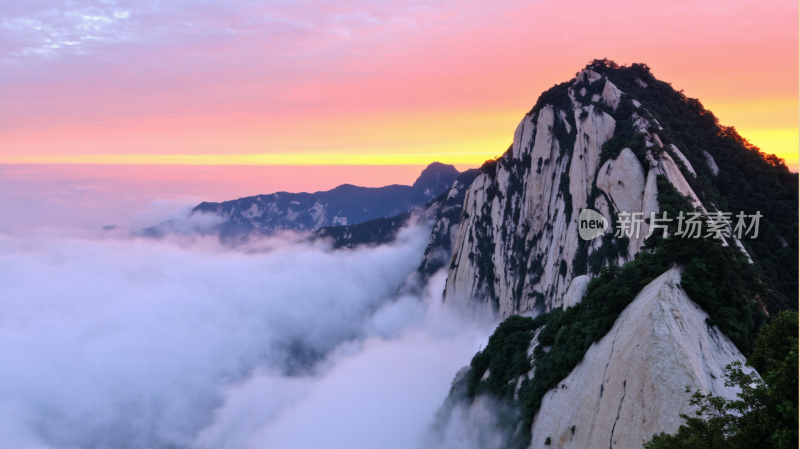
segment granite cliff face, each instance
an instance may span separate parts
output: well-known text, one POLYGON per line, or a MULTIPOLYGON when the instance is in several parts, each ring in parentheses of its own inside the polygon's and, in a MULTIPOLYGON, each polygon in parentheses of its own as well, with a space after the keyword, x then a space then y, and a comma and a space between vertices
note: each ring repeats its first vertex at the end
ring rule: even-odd
MULTIPOLYGON (((511 148, 493 164, 486 165, 467 193, 446 286, 445 301, 467 303, 485 314, 498 314, 501 318, 517 313, 560 306, 562 297, 574 275, 571 265, 578 249, 577 218, 581 209, 586 208, 595 182, 602 145, 613 136, 617 122, 608 113, 594 104, 584 104, 576 96, 586 92, 586 86, 601 82, 600 76, 586 69, 551 103, 540 104, 525 116, 517 128, 511 148)), ((611 108, 618 106, 621 92, 606 81, 602 95, 596 99, 611 108)))
MULTIPOLYGON (((621 314, 608 334, 589 348, 582 360, 567 377, 545 395, 530 429, 530 448, 545 447, 587 449, 602 447, 638 449, 655 434, 661 432, 674 433, 682 423, 678 413, 692 414, 685 387, 732 399, 736 397, 737 389, 725 386, 724 366, 737 361, 744 363, 744 356, 720 329, 706 325, 707 314, 687 295, 680 285, 681 269, 672 268, 648 284, 621 314)), ((480 395, 473 400, 466 399, 466 379, 470 368, 465 368, 456 376, 450 396, 437 417, 437 438, 442 442, 456 435, 477 442, 474 447, 498 449, 508 447, 513 435, 500 430, 502 414, 510 414, 489 395, 480 395)), ((519 401, 518 392, 523 381, 534 377, 537 369, 509 381, 515 386, 514 401, 519 401)), ((527 353, 529 357, 539 345, 539 329, 530 333, 527 353)), ((493 374, 488 370, 481 375, 481 382, 488 382, 493 374)))
MULTIPOLYGON (((597 210, 613 223, 620 212, 641 213, 645 219, 659 210, 656 176, 664 175, 681 194, 689 196, 696 207, 705 214, 716 209, 691 188, 697 172, 675 143, 665 144, 659 134, 665 130, 644 105, 615 86, 611 80, 590 69, 584 69, 573 80, 549 90, 518 125, 511 148, 497 160, 483 166, 479 175, 466 193, 462 218, 458 228, 446 286, 445 301, 469 307, 484 315, 506 316, 562 308, 565 294, 575 276, 598 272, 601 266, 613 263, 620 265, 632 259, 642 246, 649 230, 648 222, 643 222, 637 235, 614 237, 615 229, 609 226, 603 238, 585 242, 578 237, 578 216, 586 208, 597 210)), ((711 172, 718 169, 709 154, 705 159, 711 172)))
POLYGON ((466 193, 480 172, 476 169, 470 169, 460 174, 453 183, 450 188, 428 204, 422 215, 423 219, 433 223, 430 238, 419 267, 416 273, 412 275, 418 286, 423 286, 431 276, 448 264, 451 258, 457 235, 459 221, 463 211, 464 200, 466 193))
POLYGON ((684 387, 733 399, 738 390, 725 386, 724 367, 733 362, 745 362, 743 355, 719 329, 706 324, 707 314, 689 298, 680 285, 680 269, 671 269, 647 285, 621 314, 608 334, 587 351, 583 359, 567 378, 545 396, 539 412, 533 421, 531 447, 543 447, 546 439, 550 438, 556 448, 593 448, 597 447, 638 448, 655 434, 661 432, 674 433, 683 422, 678 413, 692 414, 684 387))
POLYGON ((639 448, 657 432, 675 432, 682 423, 679 414, 691 412, 685 387, 733 399, 738 391, 725 385, 724 366, 744 361, 743 352, 770 312, 797 307, 797 253, 796 224, 797 206, 797 179, 780 160, 764 154, 718 122, 701 104, 653 77, 646 65, 622 67, 605 60, 593 62, 569 81, 546 91, 517 127, 511 147, 498 159, 486 163, 465 193, 457 229, 448 221, 453 242, 444 297, 445 303, 502 321, 487 345, 456 376, 447 399, 436 416, 431 439, 433 447, 518 448, 639 448), (672 226, 667 234, 648 219, 668 211, 698 212, 705 226, 712 225, 715 212, 763 213, 760 239, 739 240, 732 224, 722 225, 722 239, 680 240, 672 226), (597 239, 584 240, 579 237, 579 216, 584 209, 593 209, 607 218, 610 225, 597 239), (639 213, 644 220, 638 233, 615 235, 623 213, 639 213), (765 291, 772 297, 766 305, 758 301, 765 291), (791 275, 785 275, 781 265, 794 267, 791 275), (646 240, 652 226, 657 237, 646 240), (713 276, 706 265, 719 267, 713 276), (725 276, 734 269, 738 280, 725 276), (770 197, 758 193, 769 188, 770 197))

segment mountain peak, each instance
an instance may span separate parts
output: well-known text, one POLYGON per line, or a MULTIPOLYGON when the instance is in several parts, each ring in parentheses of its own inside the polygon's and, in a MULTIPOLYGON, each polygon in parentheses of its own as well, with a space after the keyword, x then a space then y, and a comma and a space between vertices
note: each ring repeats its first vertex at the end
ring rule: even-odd
POLYGON ((424 169, 414 183, 412 187, 422 190, 429 189, 443 191, 439 186, 446 185, 445 189, 450 186, 460 173, 453 165, 444 164, 439 162, 433 162, 424 169))

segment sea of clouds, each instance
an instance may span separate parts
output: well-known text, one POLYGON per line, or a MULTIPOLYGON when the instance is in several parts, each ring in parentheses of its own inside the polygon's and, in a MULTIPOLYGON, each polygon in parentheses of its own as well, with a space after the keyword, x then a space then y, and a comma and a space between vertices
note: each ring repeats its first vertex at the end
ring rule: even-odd
POLYGON ((157 239, 141 237, 123 231, 91 232, 62 231, 53 226, 19 234, 0 235, 0 447, 20 449, 47 448, 371 448, 419 448, 457 370, 467 364, 491 331, 490 323, 477 323, 442 305, 443 272, 431 279, 422 297, 396 297, 397 288, 419 264, 431 230, 423 223, 403 229, 394 244, 335 251, 325 242, 307 242, 292 234, 256 240, 236 247, 225 246, 214 236, 181 232, 157 239))

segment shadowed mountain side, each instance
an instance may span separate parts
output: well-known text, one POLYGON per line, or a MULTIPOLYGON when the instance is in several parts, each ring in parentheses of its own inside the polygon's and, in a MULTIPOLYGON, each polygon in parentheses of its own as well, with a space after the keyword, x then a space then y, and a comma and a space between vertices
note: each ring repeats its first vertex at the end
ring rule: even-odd
POLYGON ((393 242, 395 239, 400 228, 408 224, 413 215, 410 211, 393 217, 385 218, 379 218, 352 225, 344 226, 331 226, 318 229, 310 238, 310 240, 327 239, 332 239, 334 249, 345 248, 354 248, 360 245, 379 245, 393 242))
POLYGON ((424 275, 425 280, 448 262, 452 251, 452 240, 463 206, 464 193, 479 173, 479 169, 471 169, 459 174, 449 189, 443 192, 432 201, 417 209, 388 218, 379 218, 347 226, 329 226, 318 229, 309 239, 314 240, 324 238, 332 239, 334 248, 353 248, 359 245, 377 245, 393 242, 400 228, 409 224, 410 220, 418 219, 432 224, 433 230, 421 264, 417 272, 424 275))
MULTIPOLYGON (((454 166, 434 162, 424 169, 412 186, 392 185, 377 188, 361 187, 348 184, 341 185, 331 190, 311 193, 295 193, 281 192, 259 195, 221 202, 203 202, 192 210, 189 222, 201 218, 205 221, 214 221, 214 226, 204 226, 200 233, 218 233, 223 241, 234 243, 245 240, 251 235, 270 235, 277 231, 285 230, 302 232, 340 225, 350 225, 378 218, 390 218, 409 212, 426 204, 450 187, 460 173, 454 166)), ((156 237, 174 232, 181 227, 176 222, 165 222, 142 231, 144 235, 156 237)))

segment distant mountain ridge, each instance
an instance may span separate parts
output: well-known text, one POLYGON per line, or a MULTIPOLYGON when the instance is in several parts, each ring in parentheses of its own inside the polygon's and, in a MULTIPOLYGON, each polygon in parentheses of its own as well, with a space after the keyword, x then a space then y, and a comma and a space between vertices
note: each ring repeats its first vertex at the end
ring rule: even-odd
POLYGON ((252 234, 267 235, 279 230, 312 231, 325 227, 356 224, 375 219, 393 217, 421 207, 449 189, 460 173, 454 166, 435 162, 424 169, 413 185, 391 185, 377 188, 361 187, 348 184, 341 185, 331 190, 311 193, 295 193, 281 192, 259 195, 221 202, 204 202, 195 207, 191 213, 206 213, 215 214, 225 219, 218 229, 222 239, 236 239, 252 234))
POLYGON ((464 194, 474 180, 481 172, 477 169, 468 169, 460 174, 448 189, 426 204, 412 212, 407 212, 391 217, 378 218, 355 224, 323 227, 315 231, 311 237, 312 240, 330 239, 334 248, 353 248, 359 245, 378 245, 393 242, 400 229, 416 218, 432 224, 431 236, 420 267, 414 275, 417 286, 426 282, 429 277, 448 262, 452 253, 451 244, 463 206, 464 194))

